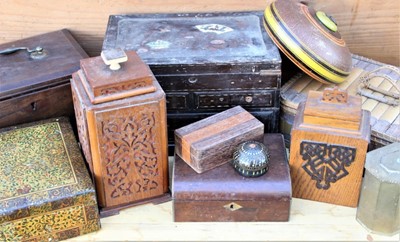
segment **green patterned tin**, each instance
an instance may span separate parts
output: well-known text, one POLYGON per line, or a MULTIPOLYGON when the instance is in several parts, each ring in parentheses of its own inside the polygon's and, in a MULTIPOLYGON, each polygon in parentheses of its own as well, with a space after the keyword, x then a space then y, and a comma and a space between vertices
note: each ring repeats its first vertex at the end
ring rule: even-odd
POLYGON ((0 175, 2 182, 0 182, 0 241, 52 241, 65 239, 96 231, 100 228, 99 216, 94 187, 88 173, 71 127, 67 119, 59 118, 0 130, 0 175))

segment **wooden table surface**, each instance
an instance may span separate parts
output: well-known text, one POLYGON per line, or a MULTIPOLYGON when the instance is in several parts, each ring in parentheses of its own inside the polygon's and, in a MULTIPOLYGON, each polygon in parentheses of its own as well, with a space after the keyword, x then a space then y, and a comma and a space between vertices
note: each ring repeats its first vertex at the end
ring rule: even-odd
POLYGON ((101 219, 102 228, 100 231, 68 240, 69 241, 400 241, 400 234, 389 237, 370 233, 355 220, 356 208, 352 208, 311 201, 292 198, 290 222, 251 222, 187 223, 173 223, 172 201, 157 205, 149 204, 138 206, 123 210, 117 215, 101 219))

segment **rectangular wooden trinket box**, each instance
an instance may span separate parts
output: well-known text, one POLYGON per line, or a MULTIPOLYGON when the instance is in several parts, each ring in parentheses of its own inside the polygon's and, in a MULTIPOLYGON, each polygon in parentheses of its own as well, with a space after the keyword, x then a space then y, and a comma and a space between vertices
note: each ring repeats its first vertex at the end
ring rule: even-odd
POLYGON ((57 31, 20 40, 0 45, 0 65, 0 128, 50 118, 61 116, 74 116, 74 112, 71 93, 70 82, 71 74, 79 69, 79 61, 87 56, 83 50, 72 36, 67 30, 63 30, 57 31), (35 51, 38 46, 43 49, 40 51, 35 51), (17 47, 22 47, 29 48, 30 54, 26 49, 17 47))
POLYGON ((235 170, 232 165, 228 163, 204 173, 199 174, 194 171, 179 156, 175 155, 175 161, 173 171, 173 181, 172 186, 174 222, 209 222, 216 221, 220 222, 259 221, 289 221, 291 197, 291 186, 289 170, 282 134, 265 134, 263 142, 270 151, 270 158, 269 171, 265 174, 256 178, 246 178, 240 175, 235 170))
POLYGON ((168 189, 168 166, 165 95, 148 66, 143 63, 134 51, 113 50, 108 52, 103 51, 102 56, 85 59, 81 61, 82 69, 73 74, 71 83, 79 137, 85 157, 95 180, 96 189, 101 215, 106 216, 118 213, 120 209, 145 202, 169 198, 168 189), (116 60, 127 61, 120 64, 120 69, 113 70, 105 64, 116 60))
POLYGON ((173 130, 179 128, 232 107, 239 105, 256 116, 265 126, 265 132, 278 132, 279 112, 279 98, 281 82, 281 59, 277 48, 264 30, 262 12, 223 12, 215 13, 146 14, 126 15, 111 15, 109 21, 102 49, 114 48, 118 47, 129 50, 135 50, 150 67, 166 94, 167 102, 169 142, 173 143, 173 130))
POLYGON ((175 130, 175 153, 179 156, 197 172, 201 173, 228 162, 232 157, 234 149, 242 142, 250 140, 262 141, 264 125, 248 112, 241 107, 237 106, 202 120, 196 122, 184 127, 175 130))
POLYGON ((3 179, 0 183, 0 241, 54 241, 63 240, 99 230, 100 224, 95 190, 85 165, 73 132, 67 118, 47 120, 35 123, 25 124, 17 127, 1 129, 0 134, 0 175, 3 179))

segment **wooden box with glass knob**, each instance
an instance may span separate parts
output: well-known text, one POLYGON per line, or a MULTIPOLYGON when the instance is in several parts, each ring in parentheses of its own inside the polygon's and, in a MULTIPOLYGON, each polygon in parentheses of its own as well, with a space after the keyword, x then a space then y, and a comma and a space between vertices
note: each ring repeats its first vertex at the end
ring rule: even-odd
POLYGON ((125 52, 120 49, 103 51, 102 56, 81 60, 81 70, 73 74, 71 85, 80 142, 85 156, 95 181, 96 188, 101 216, 112 215, 125 207, 151 200, 157 200, 168 198, 168 172, 165 94, 149 69, 133 51, 125 52))

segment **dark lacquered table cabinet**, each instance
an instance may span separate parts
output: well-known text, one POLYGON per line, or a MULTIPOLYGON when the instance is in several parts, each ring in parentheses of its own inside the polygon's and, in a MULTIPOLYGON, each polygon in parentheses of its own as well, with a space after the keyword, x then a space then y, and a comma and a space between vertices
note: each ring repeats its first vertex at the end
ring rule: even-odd
POLYGON ((149 65, 167 96, 167 108, 168 116, 169 140, 173 143, 173 130, 237 105, 243 107, 264 123, 266 132, 278 132, 279 93, 281 80, 281 60, 278 50, 267 35, 262 23, 262 12, 232 12, 229 13, 154 14, 124 15, 114 15, 110 17, 103 46, 103 50, 118 47, 136 51, 144 61, 149 65))

